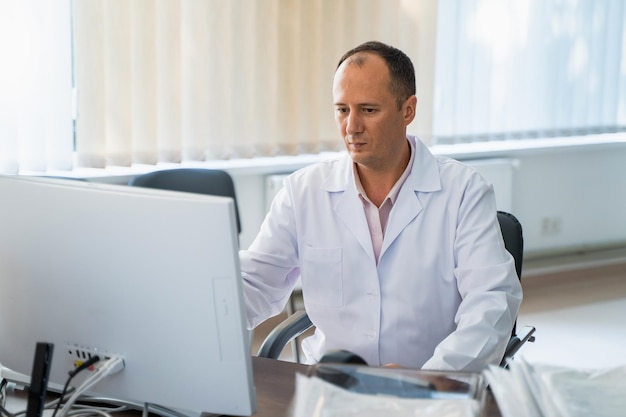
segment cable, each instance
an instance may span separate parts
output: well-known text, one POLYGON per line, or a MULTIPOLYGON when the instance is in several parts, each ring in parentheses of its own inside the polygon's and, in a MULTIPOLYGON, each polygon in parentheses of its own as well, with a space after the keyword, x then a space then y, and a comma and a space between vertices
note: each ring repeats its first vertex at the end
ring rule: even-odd
MULTIPOLYGON (((6 409, 4 408, 6 396, 6 389, 8 382, 8 380, 4 378, 3 377, 0 381, 0 415, 4 415, 8 417, 14 417, 15 415, 11 413, 6 409)), ((1 364, 0 367, 1 369, 1 364)))
POLYGON ((153 412, 165 417, 190 417, 186 414, 154 403, 148 403, 148 407, 153 410, 153 412))
POLYGON ((111 374, 119 370, 121 365, 123 368, 123 358, 115 357, 106 360, 103 365, 96 368, 92 375, 88 378, 79 386, 61 409, 59 417, 66 417, 74 403, 84 392, 88 390, 94 385, 111 374))
POLYGON ((84 410, 70 410, 67 414, 68 417, 92 416, 96 414, 103 417, 111 417, 113 416, 109 413, 104 411, 98 408, 92 408, 94 409, 84 410))
POLYGON ((69 371, 68 374, 69 376, 65 384, 60 397, 53 412, 52 417, 55 417, 64 398, 67 393, 69 385, 72 379, 79 373, 100 361, 100 356, 94 355, 80 365, 74 369, 69 371))
POLYGON ((131 408, 127 406, 120 406, 98 405, 88 405, 84 403, 86 397, 81 397, 78 404, 78 402, 74 404, 73 409, 78 410, 97 410, 105 412, 110 414, 127 411, 131 410, 131 408))
MULTIPOLYGON (((120 408, 125 408, 121 411, 129 410, 142 411, 148 406, 148 413, 158 415, 162 417, 190 417, 189 415, 181 412, 164 407, 154 403, 150 403, 138 402, 130 400, 122 400, 117 398, 94 396, 88 395, 90 396, 84 396, 79 399, 82 404, 89 403, 96 403, 110 405, 116 405, 120 408)), ((108 407, 104 407, 111 413, 115 412, 108 407)), ((81 406, 77 402, 74 407, 81 406)))
POLYGON ((0 383, 0 415, 5 415, 8 417, 12 417, 12 415, 9 411, 4 408, 5 400, 5 395, 6 379, 2 379, 0 383))
MULTIPOLYGON (((124 363, 123 359, 119 357, 109 358, 100 365, 95 367, 92 374, 86 378, 84 382, 77 388, 69 388, 70 383, 75 376, 84 370, 100 362, 99 356, 93 356, 74 369, 68 372, 68 377, 59 398, 49 402, 44 405, 44 409, 49 410, 53 410, 52 417, 56 417, 60 409, 59 417, 92 417, 95 415, 99 417, 112 417, 111 413, 128 410, 128 407, 120 406, 111 408, 74 404, 84 392, 109 375, 118 371, 124 367, 124 363), (63 406, 61 405, 69 394, 69 397, 63 406)), ((18 417, 25 414, 26 410, 21 411, 13 414, 7 410, 0 406, 0 415, 4 415, 7 417, 18 417)))
MULTIPOLYGON (((188 415, 153 403, 140 403, 112 398, 95 396, 83 396, 84 392, 109 375, 117 372, 124 368, 124 360, 120 357, 111 358, 96 366, 92 374, 77 388, 69 387, 70 382, 78 373, 100 361, 98 357, 94 356, 80 366, 68 372, 69 376, 59 398, 48 402, 44 406, 44 410, 53 410, 52 417, 56 417, 60 410, 59 417, 112 417, 112 414, 129 410, 141 410, 149 415, 153 413, 163 417, 189 417, 188 415), (84 404, 91 402, 111 404, 115 407, 91 405, 84 404), (68 396, 66 404, 61 408, 65 400, 68 396), (76 404, 79 399, 83 404, 76 404)), ((0 414, 10 417, 20 417, 26 414, 26 409, 13 414, 0 408, 0 414)))

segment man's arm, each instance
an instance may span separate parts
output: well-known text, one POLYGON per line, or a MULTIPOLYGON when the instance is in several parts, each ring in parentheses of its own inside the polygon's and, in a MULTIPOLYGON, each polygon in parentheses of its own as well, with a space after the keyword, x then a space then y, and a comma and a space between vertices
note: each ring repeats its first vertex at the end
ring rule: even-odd
POLYGON ((475 176, 466 189, 458 214, 456 235, 454 248, 457 261, 454 272, 457 282, 457 287, 462 299, 455 318, 457 328, 436 347, 433 357, 424 364, 423 368, 430 369, 470 370, 479 371, 489 364, 498 364, 502 358, 514 324, 522 298, 521 286, 515 270, 514 259, 505 249, 497 218, 493 188, 479 176, 475 176))
POLYGON ((243 290, 246 302, 246 313, 249 329, 253 328, 267 319, 282 312, 299 277, 299 269, 297 265, 297 245, 295 235, 295 225, 291 201, 287 191, 284 186, 275 198, 270 211, 264 221, 258 234, 248 250, 243 250, 239 252, 242 276, 244 280, 243 290))

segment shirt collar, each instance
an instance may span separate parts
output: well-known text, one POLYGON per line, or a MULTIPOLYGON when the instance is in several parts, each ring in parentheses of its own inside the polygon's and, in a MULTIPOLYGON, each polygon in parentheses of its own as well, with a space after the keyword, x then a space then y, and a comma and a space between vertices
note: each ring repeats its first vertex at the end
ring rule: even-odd
MULTIPOLYGON (((389 200, 393 206, 394 205, 402 186, 410 174, 413 164, 415 156, 415 147, 413 141, 407 140, 410 147, 410 159, 403 173, 394 185, 381 205, 382 206, 389 200)), ((357 194, 363 200, 370 201, 364 190, 356 167, 356 163, 353 162, 352 165, 354 181, 357 194)))

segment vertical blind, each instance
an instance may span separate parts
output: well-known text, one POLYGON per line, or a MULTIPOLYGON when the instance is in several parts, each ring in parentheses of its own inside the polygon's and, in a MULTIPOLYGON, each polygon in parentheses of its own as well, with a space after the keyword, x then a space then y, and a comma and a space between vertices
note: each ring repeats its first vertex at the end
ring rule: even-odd
POLYGON ((51 169, 67 170, 72 168, 73 137, 72 114, 71 30, 70 7, 69 1, 31 0, 18 1, 0 0, 0 54, 1 58, 0 73, 0 173, 14 174, 23 171, 45 171, 51 169))
POLYGON ((626 125, 626 3, 621 0, 462 0, 439 0, 437 51, 433 133, 436 143, 446 143, 538 137, 567 136, 620 131, 626 125))
MULTIPOLYGON (((75 74, 78 93, 78 117, 76 125, 77 162, 80 166, 99 167, 140 163, 176 162, 308 153, 342 149, 333 120, 331 88, 335 65, 342 53, 364 41, 378 39, 407 50, 416 62, 420 61, 418 23, 420 11, 434 14, 436 1, 380 0, 315 1, 305 0, 240 0, 226 1, 186 0, 78 1, 74 3, 75 74)), ((435 25, 431 23, 432 33, 426 38, 432 45, 435 25)), ((430 56, 426 61, 435 64, 430 56)))
POLYGON ((146 164, 312 153, 343 148, 333 122, 331 84, 336 62, 345 51, 364 41, 377 39, 403 49, 415 63, 417 75, 418 114, 409 131, 431 144, 619 131, 626 125, 626 5, 620 0, 233 0, 23 0, 0 2, 0 49, 4 63, 0 70, 0 173, 146 164))

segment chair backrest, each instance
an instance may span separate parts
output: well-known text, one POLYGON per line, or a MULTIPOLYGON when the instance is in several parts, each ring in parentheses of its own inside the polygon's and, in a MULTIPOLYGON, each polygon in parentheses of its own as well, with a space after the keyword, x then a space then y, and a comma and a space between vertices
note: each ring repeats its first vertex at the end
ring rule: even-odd
POLYGON ((241 233, 241 224, 233 180, 226 171, 213 169, 191 168, 181 168, 177 169, 161 170, 139 175, 133 178, 129 181, 128 185, 133 186, 171 190, 219 196, 231 197, 234 202, 238 233, 241 233))
MULTIPOLYGON (((497 216, 506 249, 512 256, 515 263, 515 267, 518 278, 521 280, 522 273, 523 251, 524 246, 522 226, 516 217, 508 212, 498 211, 497 216)), ((517 322, 515 320, 512 331, 512 335, 515 336, 517 331, 517 322)))
POLYGON ((516 217, 508 212, 498 211, 497 216, 500 226, 506 250, 514 257, 516 271, 519 279, 521 280, 524 243, 523 237, 522 226, 516 217))

